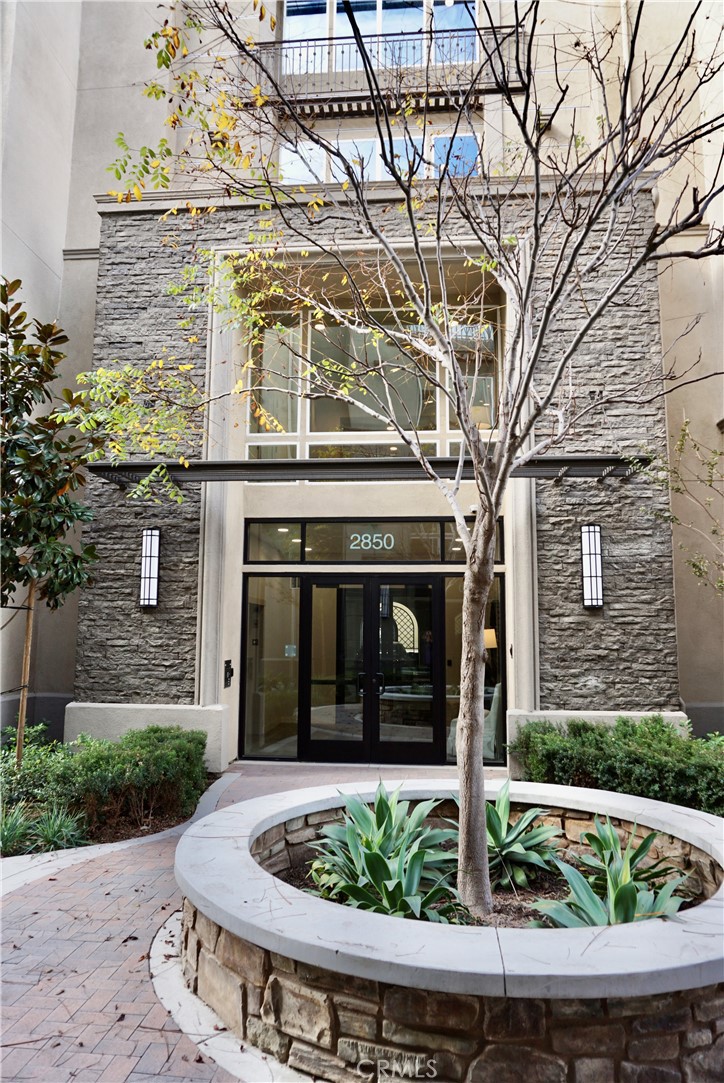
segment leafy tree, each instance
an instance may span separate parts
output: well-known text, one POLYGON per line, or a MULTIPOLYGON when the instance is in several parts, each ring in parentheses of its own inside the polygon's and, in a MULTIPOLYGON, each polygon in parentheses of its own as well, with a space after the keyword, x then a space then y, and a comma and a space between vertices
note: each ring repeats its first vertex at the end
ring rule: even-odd
POLYGON ((84 483, 83 465, 96 445, 95 438, 80 437, 66 429, 64 422, 53 413, 36 412, 53 399, 49 386, 58 376, 58 367, 65 355, 59 348, 69 340, 55 323, 43 324, 36 320, 30 321, 19 300, 13 300, 22 283, 3 279, 0 288, 0 344, 2 352, 2 377, 0 435, 2 450, 2 539, 0 543, 2 560, 1 605, 9 606, 19 587, 27 590, 24 606, 26 615, 16 750, 17 763, 22 760, 35 608, 38 598, 56 610, 72 591, 90 582, 96 555, 93 545, 76 548, 66 539, 73 526, 91 520, 91 510, 72 496, 84 483))
MULTIPOLYGON (((188 467, 188 456, 196 452, 205 435, 205 413, 209 400, 199 387, 191 364, 178 361, 177 357, 164 349, 161 356, 145 363, 105 366, 77 375, 79 389, 72 392, 65 389, 56 416, 66 425, 72 425, 95 444, 86 461, 93 462, 102 458, 113 464, 136 457, 155 460, 171 455, 181 466, 188 467)), ((150 471, 128 488, 127 497, 158 502, 167 499, 178 503, 182 502, 181 489, 171 478, 165 463, 157 462, 150 471)))
MULTIPOLYGON (((143 364, 100 369, 79 375, 79 390, 63 389, 55 401, 50 387, 65 356, 60 348, 69 340, 55 323, 45 324, 29 319, 20 301, 15 299, 22 283, 3 279, 0 288, 0 333, 2 352, 2 538, 1 545, 2 567, 1 605, 9 608, 19 589, 28 589, 23 605, 26 615, 16 750, 17 763, 22 761, 32 647, 34 613, 38 599, 57 610, 73 591, 91 583, 96 554, 93 545, 74 546, 66 537, 75 525, 92 520, 92 510, 75 497, 86 481, 85 465, 100 458, 116 461, 134 456, 151 457, 173 453, 183 465, 188 463, 184 453, 197 442, 203 427, 204 400, 188 365, 168 355, 143 364), (39 411, 53 401, 54 406, 43 413, 39 411)), ((180 501, 180 491, 163 466, 157 466, 128 491, 129 498, 180 501)))
POLYGON ((491 5, 482 2, 480 22, 455 35, 467 50, 448 63, 434 33, 423 33, 403 47, 361 37, 350 3, 343 4, 353 38, 334 78, 366 103, 370 140, 345 139, 344 125, 317 123, 308 100, 310 88, 321 95, 333 46, 300 60, 305 43, 279 43, 263 5, 231 5, 219 0, 190 0, 148 38, 164 77, 147 88, 149 97, 167 102, 178 151, 165 142, 134 154, 124 136, 112 171, 123 184, 118 200, 141 199, 145 187, 167 188, 180 177, 187 191, 186 209, 197 218, 211 215, 222 200, 248 207, 254 223, 238 252, 225 258, 208 252, 209 278, 204 277, 200 246, 179 287, 194 304, 213 304, 239 328, 250 357, 238 387, 250 389, 260 429, 281 427, 266 391, 345 402, 403 443, 449 504, 465 553, 461 687, 457 742, 460 781, 460 892, 473 910, 492 909, 484 825, 483 730, 485 673, 484 618, 493 579, 496 524, 512 470, 584 431, 600 444, 605 439, 593 419, 611 404, 645 404, 663 392, 661 357, 642 358, 635 371, 590 372, 579 352, 636 286, 643 270, 671 257, 670 242, 689 237, 676 258, 702 259, 724 253, 722 229, 697 234, 723 190, 718 151, 710 168, 691 176, 688 162, 720 140, 724 119, 717 90, 723 71, 719 42, 703 57, 695 33, 702 5, 688 5, 664 55, 648 58, 642 46, 647 5, 640 3, 626 28, 583 21, 569 33, 550 34, 538 3, 510 8, 512 24, 501 28, 491 5), (425 405, 438 397, 460 428, 460 455, 454 477, 440 473, 425 444, 425 405), (260 366, 262 339, 273 332, 281 345, 276 356, 297 355, 303 381, 290 381, 284 364, 260 366), (311 360, 276 310, 311 314, 314 339, 311 360), (460 486, 466 464, 472 467, 478 505, 473 526, 460 486), (435 142, 429 139, 435 99, 447 102, 447 133, 435 142), (496 309, 506 309, 505 342, 496 342, 496 309), (498 102, 498 126, 483 117, 483 102, 498 102), (651 191, 664 191, 654 222, 651 191), (487 143, 478 140, 487 122, 487 143))

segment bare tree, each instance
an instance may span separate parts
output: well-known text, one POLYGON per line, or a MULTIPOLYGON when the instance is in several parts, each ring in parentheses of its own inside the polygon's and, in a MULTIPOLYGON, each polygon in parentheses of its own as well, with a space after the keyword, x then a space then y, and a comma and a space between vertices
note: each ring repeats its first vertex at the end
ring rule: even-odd
POLYGON ((724 251, 723 230, 690 232, 710 220, 722 187, 721 43, 701 59, 696 30, 701 4, 690 5, 681 32, 663 54, 650 59, 642 49, 646 5, 638 5, 631 26, 599 25, 593 4, 589 26, 549 32, 537 3, 518 8, 510 25, 498 26, 491 5, 482 2, 479 21, 451 35, 424 26, 418 35, 365 39, 347 2, 350 37, 333 42, 277 42, 276 19, 254 2, 261 32, 249 37, 251 6, 194 0, 148 39, 170 80, 150 87, 149 95, 168 99, 179 150, 165 142, 134 159, 127 147, 115 167, 128 199, 146 185, 168 187, 171 175, 189 177, 193 213, 225 199, 253 209, 256 227, 234 255, 214 262, 214 279, 194 296, 208 296, 240 326, 250 351, 243 387, 251 387, 257 426, 282 431, 278 405, 282 395, 344 402, 405 446, 450 505, 465 554, 461 674, 457 750, 460 779, 460 890, 463 901, 478 913, 492 910, 484 824, 483 740, 486 606, 493 581, 496 525, 512 470, 584 430, 612 403, 649 401, 667 386, 660 353, 635 372, 591 372, 580 349, 632 292, 646 267, 670 257, 669 242, 682 235, 694 237, 678 258, 701 259, 724 251), (440 476, 425 441, 429 404, 442 400, 459 428, 459 460, 453 477, 440 476), (327 88, 359 101, 370 136, 351 140, 329 106, 323 120, 309 103, 327 88), (472 463, 478 511, 471 525, 460 493, 464 464, 472 463), (310 314, 311 353, 289 315, 310 314), (300 382, 291 379, 290 356, 301 364, 300 382), (652 192, 664 191, 660 205, 655 219, 652 192), (261 349, 276 335, 278 350, 261 349), (704 171, 696 154, 709 155, 704 171))

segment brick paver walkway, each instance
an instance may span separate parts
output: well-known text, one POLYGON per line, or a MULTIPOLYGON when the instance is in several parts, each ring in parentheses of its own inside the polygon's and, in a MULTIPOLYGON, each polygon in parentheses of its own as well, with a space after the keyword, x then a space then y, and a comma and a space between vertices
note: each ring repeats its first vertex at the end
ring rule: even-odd
MULTIPOLYGON (((180 1031, 154 994, 147 957, 156 932, 181 902, 173 875, 174 851, 181 829, 174 835, 143 841, 58 871, 10 892, 3 901, 2 950, 3 954, 2 1081, 41 1080, 45 1083, 100 1081, 111 1083, 143 1083, 161 1078, 167 1083, 226 1082, 234 1078, 199 1053, 197 1046, 180 1031)), ((247 798, 281 790, 354 779, 455 776, 450 768, 413 769, 243 763, 230 769, 237 776, 218 799, 219 807, 247 798)))

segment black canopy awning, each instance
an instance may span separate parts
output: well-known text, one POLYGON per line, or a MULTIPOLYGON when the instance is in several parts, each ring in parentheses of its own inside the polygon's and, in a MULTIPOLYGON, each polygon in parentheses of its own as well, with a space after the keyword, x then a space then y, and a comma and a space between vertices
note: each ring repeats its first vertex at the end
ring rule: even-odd
MULTIPOLYGON (((157 466, 163 465, 176 484, 215 482, 338 482, 419 481, 425 478, 418 461, 411 457, 397 459, 391 458, 312 459, 284 460, 191 460, 187 467, 171 460, 160 463, 134 461, 117 463, 97 462, 88 467, 92 473, 123 488, 139 482, 157 466)), ((600 480, 610 477, 626 479, 651 460, 643 457, 627 458, 619 456, 577 455, 549 456, 536 457, 521 465, 514 466, 511 476, 559 482, 566 478, 586 478, 600 480)), ((430 459, 431 467, 443 478, 455 478, 458 468, 458 457, 436 457, 430 459)), ((463 480, 473 480, 472 462, 466 460, 462 474, 463 480)))

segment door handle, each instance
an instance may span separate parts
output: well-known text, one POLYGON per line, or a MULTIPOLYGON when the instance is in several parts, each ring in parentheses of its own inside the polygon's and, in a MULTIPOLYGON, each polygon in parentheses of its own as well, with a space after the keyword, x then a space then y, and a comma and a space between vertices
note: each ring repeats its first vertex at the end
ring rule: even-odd
POLYGON ((357 694, 361 697, 363 697, 365 693, 361 683, 365 680, 366 674, 363 672, 357 674, 357 694))
POLYGON ((386 687, 384 674, 380 672, 375 674, 375 682, 377 686, 376 690, 378 695, 384 694, 386 687))

